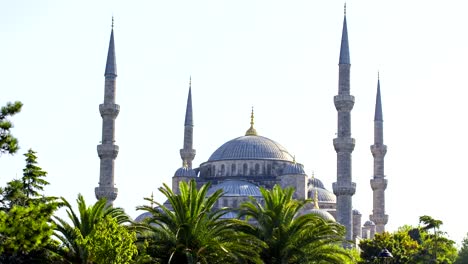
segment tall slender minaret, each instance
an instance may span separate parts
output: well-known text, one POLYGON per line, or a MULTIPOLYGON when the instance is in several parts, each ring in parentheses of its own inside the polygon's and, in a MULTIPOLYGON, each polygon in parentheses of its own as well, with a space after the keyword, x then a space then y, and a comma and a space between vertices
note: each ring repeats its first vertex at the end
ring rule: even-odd
POLYGON ((180 149, 180 154, 182 161, 183 166, 187 166, 190 170, 192 167, 192 162, 197 152, 193 148, 193 125, 194 127, 193 120, 192 106, 191 91, 191 77, 190 77, 188 98, 187 101, 185 120, 184 127, 184 136, 183 149, 180 149))
POLYGON ((339 63, 339 80, 338 95, 334 97, 334 102, 338 115, 338 123, 337 136, 333 141, 334 148, 337 153, 337 180, 333 185, 333 191, 337 199, 336 220, 346 228, 346 239, 350 241, 353 239, 353 226, 352 197, 355 193, 356 185, 352 180, 352 152, 354 149, 355 141, 351 136, 351 111, 354 105, 354 96, 350 95, 350 60, 348 38, 346 15, 346 6, 345 4, 344 18, 341 45, 339 63))
POLYGON ((115 54, 113 26, 114 22, 112 17, 112 26, 109 46, 105 71, 105 80, 104 103, 99 105, 99 110, 103 120, 102 131, 102 139, 101 144, 97 145, 97 150, 100 160, 100 175, 99 186, 95 188, 95 194, 97 199, 106 198, 108 203, 112 205, 117 196, 118 189, 114 187, 114 161, 118 154, 119 148, 115 143, 115 120, 121 107, 115 103, 116 79, 117 75, 115 54))
POLYGON ((370 184, 373 191, 373 212, 370 216, 370 220, 374 222, 376 226, 376 233, 383 233, 385 230, 385 226, 388 221, 388 215, 385 214, 385 190, 387 186, 387 179, 385 179, 384 170, 384 160, 387 150, 387 146, 383 144, 383 120, 380 87, 380 78, 378 78, 374 123, 374 144, 370 146, 371 152, 374 159, 374 174, 373 179, 370 180, 370 184))

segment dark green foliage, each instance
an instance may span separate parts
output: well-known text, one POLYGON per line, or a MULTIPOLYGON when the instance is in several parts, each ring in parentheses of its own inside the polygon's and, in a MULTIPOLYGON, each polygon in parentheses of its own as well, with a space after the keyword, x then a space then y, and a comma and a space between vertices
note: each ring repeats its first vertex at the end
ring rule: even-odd
POLYGON ((362 240, 360 244, 361 251, 361 256, 364 262, 361 263, 379 263, 376 257, 383 248, 387 248, 393 255, 393 259, 394 263, 413 264, 440 263, 449 264, 453 263, 456 257, 456 249, 453 241, 445 237, 445 233, 440 231, 439 229, 443 221, 436 220, 429 216, 422 216, 419 221, 424 224, 422 227, 415 228, 410 226, 405 226, 401 228, 396 232, 390 233, 377 234, 373 240, 362 240))
POLYGON ((80 194, 77 199, 78 209, 78 215, 73 209, 69 202, 65 199, 61 198, 68 215, 71 224, 63 219, 55 216, 56 230, 55 235, 61 242, 61 248, 58 252, 64 259, 72 263, 84 263, 82 264, 93 263, 92 254, 90 257, 90 250, 86 243, 83 242, 83 239, 87 239, 94 234, 96 226, 108 216, 114 219, 119 224, 130 223, 130 218, 125 213, 122 208, 115 208, 107 204, 105 198, 98 201, 93 205, 87 206, 83 196, 80 194))
POLYGON ((458 264, 464 264, 468 263, 468 233, 467 236, 463 239, 462 244, 462 246, 459 252, 458 251, 458 256, 455 262, 453 263, 458 264))
POLYGON ((22 103, 18 101, 13 103, 9 102, 5 106, 1 107, 0 114, 0 154, 7 153, 12 154, 16 153, 19 148, 17 139, 11 135, 10 129, 14 126, 9 119, 8 121, 8 117, 12 116, 20 112, 22 107, 22 103))
POLYGON ((22 184, 23 184, 24 193, 27 199, 31 199, 34 197, 39 197, 41 196, 40 192, 44 190, 44 186, 50 184, 44 178, 46 177, 47 173, 37 166, 37 159, 36 152, 31 149, 29 149, 27 153, 23 155, 26 157, 26 166, 23 170, 22 184))
POLYGON ((251 198, 249 202, 241 204, 239 217, 244 217, 252 223, 249 228, 244 230, 247 234, 255 236, 267 245, 261 252, 261 257, 264 263, 338 263, 350 263, 352 259, 351 253, 340 246, 345 242, 345 228, 336 222, 328 222, 316 215, 312 214, 299 215, 298 213, 308 201, 299 201, 292 198, 294 191, 292 188, 281 189, 277 184, 272 190, 260 189, 265 203, 251 198))
POLYGON ((421 248, 417 242, 411 238, 406 230, 404 231, 399 231, 392 233, 385 232, 381 234, 376 234, 373 240, 367 239, 361 241, 359 246, 361 250, 361 258, 363 259, 363 263, 379 263, 379 260, 376 258, 382 250, 385 248, 391 252, 393 256, 394 263, 399 263, 403 264, 408 263, 414 263, 412 261, 415 255, 417 255, 421 248))
MULTIPOLYGON (((149 263, 228 263, 261 263, 258 254, 260 248, 263 244, 252 236, 236 231, 247 225, 243 221, 219 218, 227 212, 223 210, 213 210, 213 206, 222 194, 221 189, 209 196, 206 196, 209 185, 204 185, 197 191, 196 182, 192 180, 188 185, 185 181, 180 183, 180 194, 176 194, 166 185, 159 189, 167 198, 172 208, 168 208, 162 204, 156 203, 159 207, 141 206, 137 209, 150 212, 151 216, 140 225, 141 231, 141 247, 146 249, 146 258, 149 263)), ((153 202, 152 199, 145 199, 153 202)))
POLYGON ((54 261, 55 257, 54 250, 57 245, 51 238, 53 232, 54 226, 51 221, 51 217, 59 205, 53 197, 40 196, 40 192, 49 183, 42 179, 46 174, 41 168, 37 166, 35 152, 30 149, 26 155, 26 166, 23 177, 21 179, 8 182, 5 188, 0 189, 0 263, 50 263, 54 261))

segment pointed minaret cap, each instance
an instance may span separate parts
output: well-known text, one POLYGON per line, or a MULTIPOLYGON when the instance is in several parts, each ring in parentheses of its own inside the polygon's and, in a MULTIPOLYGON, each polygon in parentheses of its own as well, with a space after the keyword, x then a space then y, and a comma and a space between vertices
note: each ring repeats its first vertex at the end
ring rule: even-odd
POLYGON ((104 77, 116 77, 117 75, 115 52, 114 39, 114 30, 113 32, 114 24, 114 19, 112 16, 112 26, 110 39, 108 52, 106 65, 104 77))
POLYGON ((187 102, 185 120, 185 126, 193 126, 193 119, 192 104, 191 87, 191 77, 190 75, 189 86, 189 90, 187 102))
POLYGON ((378 72, 378 76, 377 93, 376 97, 375 114, 374 121, 383 121, 382 107, 381 100, 380 85, 380 81, 379 74, 378 72))
POLYGON ((346 18, 346 4, 345 2, 344 9, 344 17, 342 34, 341 45, 340 53, 339 64, 350 64, 349 44, 348 41, 347 23, 346 18))
POLYGON ((258 135, 257 132, 253 126, 254 124, 254 111, 252 106, 251 117, 250 128, 247 130, 245 135, 248 136, 256 136, 258 135))

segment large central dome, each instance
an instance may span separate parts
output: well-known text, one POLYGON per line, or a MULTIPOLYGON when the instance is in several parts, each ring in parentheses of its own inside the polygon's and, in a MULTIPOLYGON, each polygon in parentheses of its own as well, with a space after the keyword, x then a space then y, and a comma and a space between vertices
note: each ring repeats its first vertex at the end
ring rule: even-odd
POLYGON ((278 143, 268 138, 256 135, 248 135, 236 138, 227 142, 217 149, 210 157, 208 161, 233 160, 265 159, 274 160, 293 161, 293 156, 282 146, 278 143))

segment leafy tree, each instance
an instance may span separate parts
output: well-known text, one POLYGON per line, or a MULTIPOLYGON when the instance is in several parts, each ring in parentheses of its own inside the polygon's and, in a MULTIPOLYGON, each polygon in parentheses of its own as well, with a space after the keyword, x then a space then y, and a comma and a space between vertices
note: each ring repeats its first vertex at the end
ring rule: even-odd
MULTIPOLYGON (((176 194, 166 185, 158 189, 167 197, 171 209, 162 204, 156 203, 159 207, 141 206, 136 209, 151 213, 150 217, 144 220, 141 226, 144 230, 141 237, 146 246, 146 253, 152 263, 262 263, 257 254, 262 243, 250 235, 235 231, 239 228, 248 226, 245 222, 239 220, 225 219, 220 218, 225 214, 227 210, 214 210, 213 206, 222 195, 221 189, 207 197, 209 184, 203 185, 198 191, 195 181, 179 182, 180 194, 176 194)), ((152 199, 145 198, 153 203, 152 199)))
POLYGON ((77 198, 78 210, 78 215, 73 209, 69 202, 65 198, 61 198, 65 208, 67 209, 67 214, 72 224, 70 224, 62 218, 55 216, 56 227, 54 235, 59 239, 62 244, 60 249, 57 253, 61 255, 64 259, 72 263, 81 263, 86 264, 91 263, 90 252, 89 247, 83 241, 83 239, 89 239, 89 236, 99 238, 100 234, 94 234, 97 225, 108 216, 114 219, 118 225, 119 224, 130 223, 130 218, 125 213, 122 208, 115 208, 109 205, 106 205, 106 200, 102 199, 98 201, 93 205, 87 206, 83 197, 80 193, 77 198))
POLYGON ((239 218, 246 217, 247 220, 254 223, 250 225, 250 228, 245 230, 246 233, 252 235, 265 242, 266 246, 260 253, 262 260, 266 263, 349 263, 351 260, 350 252, 342 248, 340 245, 345 242, 345 228, 336 222, 328 222, 316 215, 312 214, 306 214, 298 216, 298 212, 310 200, 300 201, 292 199, 294 191, 292 188, 281 189, 277 184, 272 190, 260 189, 264 200, 264 204, 252 198, 247 202, 243 203, 240 207, 239 218))
POLYGON ((468 263, 468 233, 467 236, 463 239, 462 244, 462 246, 459 252, 458 251, 458 256, 455 262, 453 263, 458 264, 463 264, 468 263))
POLYGON ((134 256, 138 253, 136 245, 134 243, 136 240, 136 234, 134 231, 130 231, 127 227, 119 224, 115 218, 112 218, 109 214, 96 224, 93 231, 84 239, 81 235, 78 240, 78 244, 85 247, 88 251, 91 259, 97 264, 122 264, 131 263, 134 256))
POLYGON ((361 240, 359 246, 361 250, 361 257, 363 261, 362 263, 379 263, 377 257, 381 251, 381 250, 385 248, 391 252, 395 263, 407 264, 412 263, 416 263, 412 261, 414 257, 421 250, 421 246, 417 242, 411 238, 406 230, 399 230, 398 232, 392 233, 385 232, 381 234, 375 234, 374 239, 369 239, 361 240))
POLYGON ((10 129, 14 126, 8 119, 8 117, 12 116, 20 112, 22 107, 22 102, 17 101, 13 103, 9 102, 5 106, 1 107, 0 112, 0 154, 7 153, 12 154, 16 153, 19 148, 17 139, 11 135, 10 129))
POLYGON ((437 220, 425 215, 420 217, 420 222, 425 225, 419 228, 420 232, 421 230, 422 244, 423 249, 416 258, 424 263, 453 263, 457 256, 457 252, 455 246, 455 242, 445 237, 445 233, 440 231, 440 226, 444 223, 440 220, 437 220), (428 231, 432 229, 432 234, 428 231))
POLYGON ((29 149, 27 153, 23 155, 26 157, 26 166, 23 170, 23 174, 22 181, 24 191, 26 198, 30 199, 33 197, 38 197, 42 194, 39 193, 44 190, 44 186, 50 184, 44 178, 46 177, 47 173, 37 166, 37 159, 36 152, 31 149, 29 149))
POLYGON ((54 228, 51 218, 59 204, 54 197, 48 197, 40 196, 39 192, 49 183, 44 180, 36 181, 35 175, 42 175, 39 177, 43 177, 47 174, 38 166, 30 167, 31 161, 37 164, 34 150, 29 150, 26 154, 26 168, 21 179, 8 182, 6 187, 0 190, 0 263, 34 263, 47 262, 51 263, 54 258, 53 249, 55 244, 51 237, 54 228), (35 183, 28 187, 24 182, 35 183))
POLYGON ((387 248, 392 253, 395 263, 409 263, 413 264, 442 263, 449 264, 453 263, 456 257, 456 249, 453 241, 445 237, 445 233, 440 231, 439 229, 443 222, 428 216, 423 216, 420 219, 424 226, 416 228, 409 226, 401 227, 397 232, 391 233, 376 234, 373 240, 362 240, 360 244, 361 252, 361 256, 365 263, 378 263, 376 257, 383 248, 387 248), (435 233, 428 233, 430 229, 435 233))

